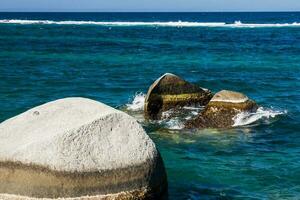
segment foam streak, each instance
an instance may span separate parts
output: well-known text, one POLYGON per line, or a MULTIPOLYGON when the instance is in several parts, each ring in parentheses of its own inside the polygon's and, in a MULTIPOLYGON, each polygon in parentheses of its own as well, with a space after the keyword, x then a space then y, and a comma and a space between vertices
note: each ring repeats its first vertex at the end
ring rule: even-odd
POLYGON ((174 27, 217 27, 240 28, 262 28, 285 27, 300 27, 300 23, 295 22, 293 23, 285 23, 265 24, 254 24, 242 23, 241 21, 237 21, 233 23, 215 22, 190 22, 180 21, 174 22, 176 21, 164 22, 120 22, 114 21, 116 22, 94 21, 63 21, 41 20, 28 20, 8 19, 0 20, 0 24, 21 24, 26 25, 30 24, 57 25, 89 25, 112 26, 151 26, 174 27))
POLYGON ((287 113, 287 111, 280 111, 268 109, 266 109, 262 107, 260 107, 255 113, 251 113, 243 112, 239 114, 233 118, 234 122, 234 123, 233 127, 242 126, 248 125, 263 119, 269 119, 274 118, 279 115, 282 115, 287 113))

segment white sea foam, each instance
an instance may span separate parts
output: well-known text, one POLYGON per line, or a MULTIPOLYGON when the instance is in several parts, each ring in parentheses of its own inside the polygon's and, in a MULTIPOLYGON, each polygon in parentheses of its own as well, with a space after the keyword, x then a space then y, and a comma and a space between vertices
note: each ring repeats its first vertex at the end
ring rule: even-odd
POLYGON ((134 97, 132 102, 127 104, 126 105, 128 110, 133 111, 142 111, 144 108, 145 97, 146 95, 140 92, 141 93, 136 93, 136 95, 134 97))
MULTIPOLYGON (((252 113, 243 112, 239 114, 233 118, 234 122, 234 123, 233 127, 244 126, 256 123, 260 123, 261 121, 265 123, 270 123, 272 119, 279 115, 283 115, 287 113, 287 111, 283 111, 271 109, 260 107, 256 112, 252 113)), ((175 114, 176 117, 171 117, 174 113, 175 112, 173 109, 163 112, 163 120, 158 121, 158 123, 165 127, 169 129, 175 130, 179 130, 184 129, 184 125, 186 121, 191 119, 194 118, 199 114, 201 110, 197 110, 195 109, 200 109, 196 107, 192 109, 185 109, 189 111, 188 112, 181 116, 179 116, 175 114)))
POLYGON ((196 106, 186 106, 180 109, 172 109, 162 112, 162 120, 160 120, 157 122, 166 128, 172 130, 179 130, 184 129, 184 125, 187 120, 194 118, 200 113, 203 108, 203 107, 194 105, 196 106))
POLYGON ((282 115, 287 113, 287 111, 283 111, 268 109, 262 107, 258 108, 256 112, 252 113, 244 112, 240 113, 232 119, 235 121, 233 127, 242 126, 248 125, 261 120, 268 120, 274 118, 279 115, 282 115))
MULTIPOLYGON (((171 109, 162 113, 162 120, 157 121, 158 124, 160 124, 166 128, 174 130, 178 130, 183 129, 186 121, 191 119, 198 115, 202 111, 204 107, 202 106, 186 106, 181 110, 177 110, 171 109)), ((266 122, 268 123, 277 116, 286 114, 287 111, 280 110, 276 110, 272 108, 267 108, 259 107, 256 112, 251 113, 247 112, 243 112, 237 115, 233 118, 234 122, 233 127, 244 126, 257 123, 255 122, 266 122)), ((139 92, 134 96, 132 101, 126 105, 127 110, 137 112, 143 111, 146 94, 139 92)))
POLYGON ((288 27, 300 27, 300 23, 296 22, 292 23, 275 23, 269 24, 243 23, 240 21, 235 21, 234 23, 216 22, 193 22, 181 21, 159 22, 132 22, 128 21, 128 22, 115 21, 111 22, 107 21, 63 21, 41 20, 29 20, 9 19, 3 19, 5 20, 0 20, 0 24, 25 24, 23 25, 30 24, 43 24, 48 25, 46 24, 69 25, 89 25, 112 26, 156 26, 179 27, 218 27, 241 28, 255 28, 288 27))
POLYGON ((173 115, 175 111, 172 109, 162 112, 162 117, 163 119, 167 119, 171 117, 172 115, 172 113, 173 115))
POLYGON ((171 119, 165 122, 166 126, 166 128, 173 130, 180 130, 184 128, 184 123, 181 119, 177 118, 172 118, 174 119, 171 119))
POLYGON ((190 110, 197 110, 197 111, 205 108, 203 107, 205 106, 199 106, 197 107, 193 106, 195 107, 191 106, 184 106, 183 109, 190 110))

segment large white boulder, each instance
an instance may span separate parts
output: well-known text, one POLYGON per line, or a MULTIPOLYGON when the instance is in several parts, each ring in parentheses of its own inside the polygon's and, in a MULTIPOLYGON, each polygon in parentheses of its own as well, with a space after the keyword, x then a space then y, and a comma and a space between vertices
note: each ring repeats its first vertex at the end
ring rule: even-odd
POLYGON ((165 172, 162 160, 153 142, 134 118, 122 112, 96 101, 84 98, 66 98, 47 103, 29 110, 0 124, 0 193, 39 198, 49 198, 68 197, 95 196, 107 198, 107 195, 116 199, 129 199, 137 196, 141 199, 151 197, 157 197, 164 193, 167 185, 165 172))

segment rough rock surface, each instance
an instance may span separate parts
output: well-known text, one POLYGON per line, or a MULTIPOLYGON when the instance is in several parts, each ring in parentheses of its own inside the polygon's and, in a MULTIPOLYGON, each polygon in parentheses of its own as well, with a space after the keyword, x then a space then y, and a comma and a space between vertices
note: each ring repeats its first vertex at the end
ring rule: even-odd
POLYGON ((67 98, 44 104, 29 110, 0 124, 0 197, 7 198, 11 195, 17 195, 35 198, 59 198, 91 196, 97 196, 97 199, 134 199, 159 198, 166 190, 167 186, 166 175, 163 163, 155 145, 135 119, 124 113, 99 102, 83 98, 67 98))
POLYGON ((166 73, 154 82, 150 87, 146 96, 144 110, 145 118, 155 120, 160 119, 162 112, 171 109, 178 107, 193 105, 197 104, 202 106, 207 104, 212 97, 212 93, 208 90, 197 86, 188 82, 173 74, 166 73))
POLYGON ((222 90, 214 95, 214 96, 205 108, 199 115, 196 119, 191 120, 186 122, 186 128, 228 128, 233 126, 234 122, 234 117, 238 114, 242 112, 254 112, 257 108, 257 104, 246 96, 244 94, 232 91, 222 90))

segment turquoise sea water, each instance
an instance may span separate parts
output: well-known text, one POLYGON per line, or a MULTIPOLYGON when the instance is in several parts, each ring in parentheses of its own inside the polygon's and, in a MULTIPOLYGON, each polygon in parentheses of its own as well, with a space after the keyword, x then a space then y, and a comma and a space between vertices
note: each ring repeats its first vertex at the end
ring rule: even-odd
POLYGON ((166 72, 174 73, 192 82, 216 92, 222 89, 236 90, 245 93, 263 107, 261 113, 255 113, 247 125, 224 130, 211 130, 191 131, 181 130, 172 122, 153 124, 141 122, 150 136, 155 142, 161 153, 167 169, 169 188, 169 199, 300 199, 300 24, 300 13, 0 13, 0 122, 37 105, 60 98, 71 96, 81 96, 94 99, 124 110, 140 119, 141 111, 128 111, 135 106, 140 107, 136 100, 143 100, 142 95, 135 95, 139 92, 145 93, 152 82, 166 72))

